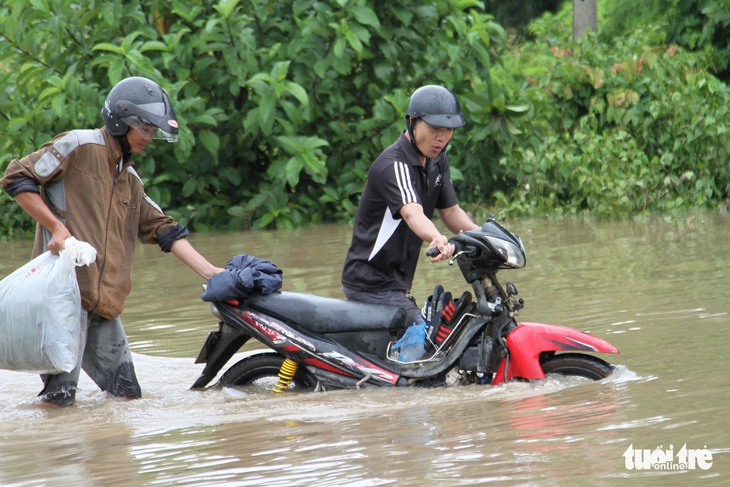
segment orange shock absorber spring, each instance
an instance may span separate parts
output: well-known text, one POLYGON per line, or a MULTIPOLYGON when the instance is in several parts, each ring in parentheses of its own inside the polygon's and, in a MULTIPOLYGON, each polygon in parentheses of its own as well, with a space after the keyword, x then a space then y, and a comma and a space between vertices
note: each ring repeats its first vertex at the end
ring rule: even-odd
POLYGON ((286 391, 297 370, 298 364, 296 361, 286 358, 281 365, 277 381, 273 388, 273 393, 282 393, 286 391))

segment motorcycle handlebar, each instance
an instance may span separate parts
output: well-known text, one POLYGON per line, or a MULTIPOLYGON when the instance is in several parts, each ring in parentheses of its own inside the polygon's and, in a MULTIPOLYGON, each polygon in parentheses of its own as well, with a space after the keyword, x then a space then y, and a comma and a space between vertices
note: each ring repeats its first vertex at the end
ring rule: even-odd
MULTIPOLYGON (((432 248, 431 248, 426 251, 426 255, 429 257, 435 257, 439 255, 440 251, 438 247, 434 247, 432 248)), ((453 240, 449 240, 449 243, 453 244, 455 246, 457 253, 459 249, 459 245, 453 240)))
POLYGON ((438 248, 436 247, 432 247, 434 248, 431 248, 426 251, 426 255, 429 257, 436 257, 440 252, 438 248))
MULTIPOLYGON (((459 242, 452 240, 448 241, 455 246, 455 254, 460 252, 464 252, 468 255, 472 255, 476 252, 477 248, 470 246, 462 246, 459 242)), ((428 257, 436 257, 440 252, 437 247, 432 247, 425 252, 428 257)))

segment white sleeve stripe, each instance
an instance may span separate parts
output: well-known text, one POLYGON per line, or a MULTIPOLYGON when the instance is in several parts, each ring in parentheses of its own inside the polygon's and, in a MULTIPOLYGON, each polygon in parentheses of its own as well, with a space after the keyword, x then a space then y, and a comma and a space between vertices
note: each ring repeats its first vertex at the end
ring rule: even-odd
POLYGON ((394 161, 394 168, 397 184, 400 191, 403 205, 410 203, 417 203, 417 198, 413 186, 408 168, 408 166, 402 162, 394 161))

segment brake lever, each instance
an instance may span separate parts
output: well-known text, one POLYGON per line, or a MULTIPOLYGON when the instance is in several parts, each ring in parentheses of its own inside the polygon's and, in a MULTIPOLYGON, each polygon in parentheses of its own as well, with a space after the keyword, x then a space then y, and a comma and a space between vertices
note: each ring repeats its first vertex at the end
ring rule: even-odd
POLYGON ((453 265, 459 256, 467 252, 466 250, 461 250, 463 251, 460 251, 454 255, 452 257, 449 261, 449 265, 453 265))

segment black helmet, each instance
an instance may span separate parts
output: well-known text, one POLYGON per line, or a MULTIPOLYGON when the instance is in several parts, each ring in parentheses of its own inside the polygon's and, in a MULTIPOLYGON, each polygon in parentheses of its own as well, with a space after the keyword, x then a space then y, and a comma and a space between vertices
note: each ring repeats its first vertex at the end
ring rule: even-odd
POLYGON ((449 90, 441 86, 435 85, 427 85, 417 89, 411 96, 406 112, 406 118, 421 119, 428 124, 436 127, 455 128, 461 127, 465 125, 465 120, 461 111, 460 105, 455 95, 449 90))
POLYGON ((178 124, 167 93, 163 88, 153 81, 142 77, 130 77, 121 81, 113 87, 107 98, 102 112, 105 124, 111 134, 115 136, 124 136, 128 131, 130 126, 142 125, 153 126, 158 129, 155 138, 161 138, 171 142, 176 142, 178 135, 178 124))

